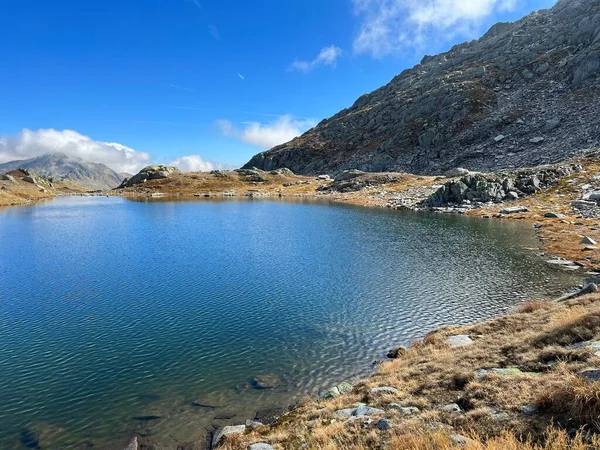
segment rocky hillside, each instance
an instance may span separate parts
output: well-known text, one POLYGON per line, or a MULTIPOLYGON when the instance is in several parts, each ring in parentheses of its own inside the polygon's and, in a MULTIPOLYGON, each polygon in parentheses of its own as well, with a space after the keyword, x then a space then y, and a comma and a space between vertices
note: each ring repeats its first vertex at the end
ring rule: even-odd
POLYGON ((559 0, 552 9, 539 11, 513 23, 497 23, 481 39, 455 46, 447 53, 424 57, 420 64, 401 73, 387 85, 358 99, 351 107, 320 123, 316 127, 290 142, 254 156, 245 166, 268 170, 287 167, 300 174, 336 173, 345 169, 359 169, 372 172, 401 171, 423 174, 438 174, 455 166, 480 171, 514 168, 556 162, 581 149, 597 145, 600 140, 600 116, 598 107, 600 96, 600 0, 559 0))
POLYGON ((11 161, 0 165, 0 173, 2 173, 23 168, 41 176, 52 179, 69 181, 92 190, 108 190, 116 187, 121 183, 122 179, 115 171, 103 164, 89 162, 82 159, 68 156, 62 153, 57 152, 55 153, 48 153, 32 159, 11 161))

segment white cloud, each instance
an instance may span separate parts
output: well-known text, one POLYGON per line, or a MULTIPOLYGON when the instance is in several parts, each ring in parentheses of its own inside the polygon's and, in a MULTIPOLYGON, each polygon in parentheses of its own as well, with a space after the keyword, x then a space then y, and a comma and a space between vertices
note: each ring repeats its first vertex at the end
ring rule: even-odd
POLYGON ((306 61, 296 60, 291 64, 290 69, 295 71, 308 72, 320 66, 326 66, 335 67, 337 60, 342 54, 342 50, 338 47, 332 44, 331 46, 323 48, 317 57, 311 61, 306 61))
POLYGON ((473 36, 481 21, 496 12, 514 10, 518 0, 352 0, 356 15, 361 18, 360 30, 354 41, 354 51, 359 54, 368 52, 377 58, 399 51, 405 46, 422 46, 431 39, 447 40, 456 35, 473 36))
POLYGON ((200 155, 188 155, 176 159, 169 163, 169 165, 177 167, 184 172, 204 172, 214 170, 220 168, 220 166, 212 162, 203 160, 200 155))
POLYGON ((239 73, 238 72, 238 77, 243 81, 245 80, 245 76, 239 73))
POLYGON ((151 157, 149 153, 137 151, 120 143, 96 141, 73 130, 40 129, 35 131, 24 129, 16 135, 0 137, 0 163, 15 160, 33 158, 49 152, 61 152, 73 157, 78 157, 88 161, 102 163, 110 167, 117 172, 125 172, 136 173, 148 163, 151 157))
POLYGON ((257 147, 267 149, 288 142, 316 124, 316 120, 310 119, 298 120, 289 115, 285 115, 272 122, 267 124, 256 122, 245 123, 243 128, 238 128, 230 120, 218 120, 217 125, 224 136, 235 138, 243 142, 257 147))

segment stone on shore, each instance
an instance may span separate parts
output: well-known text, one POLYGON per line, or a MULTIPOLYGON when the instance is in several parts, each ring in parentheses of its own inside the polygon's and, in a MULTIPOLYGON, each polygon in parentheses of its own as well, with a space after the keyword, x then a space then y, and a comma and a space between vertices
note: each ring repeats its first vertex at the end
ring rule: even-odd
POLYGON ((596 357, 600 357, 600 341, 586 341, 574 344, 573 344, 566 347, 567 350, 578 350, 587 349, 593 351, 596 357))
POLYGON ((566 215, 559 213, 551 212, 549 212, 545 214, 544 217, 547 218, 563 219, 567 217, 566 215))
POLYGON ((226 426, 222 428, 213 434, 213 438, 211 442, 211 448, 215 448, 225 436, 236 434, 243 434, 246 429, 246 425, 236 425, 234 426, 226 426))
POLYGON ((138 450, 138 443, 137 436, 133 438, 132 439, 129 443, 125 448, 124 450, 138 450))
POLYGON ((502 214, 509 214, 524 213, 529 211, 529 209, 525 207, 515 206, 516 207, 511 207, 502 209, 500 212, 502 214))
POLYGON ((274 450, 274 449, 270 444, 264 443, 256 443, 248 446, 247 450, 274 450))
POLYGON ((376 387, 371 389, 370 392, 372 394, 387 394, 398 395, 401 393, 396 388, 389 386, 386 386, 382 387, 376 387))
POLYGON ((336 386, 329 389, 318 397, 319 400, 323 400, 332 399, 348 393, 352 391, 353 387, 350 383, 344 382, 336 386))
POLYGON ((474 341, 467 335, 457 335, 453 336, 449 336, 446 340, 446 344, 450 346, 455 348, 458 347, 463 347, 470 346, 474 344, 474 341))
POLYGON ((584 236, 581 241, 581 244, 590 245, 594 246, 597 245, 597 242, 591 238, 587 236, 584 236))
POLYGON ((404 355, 405 355, 408 350, 406 347, 402 346, 399 347, 391 350, 386 354, 387 358, 392 359, 397 359, 404 355))
POLYGON ((440 407, 439 410, 445 412, 460 412, 462 411, 458 404, 454 403, 440 407))

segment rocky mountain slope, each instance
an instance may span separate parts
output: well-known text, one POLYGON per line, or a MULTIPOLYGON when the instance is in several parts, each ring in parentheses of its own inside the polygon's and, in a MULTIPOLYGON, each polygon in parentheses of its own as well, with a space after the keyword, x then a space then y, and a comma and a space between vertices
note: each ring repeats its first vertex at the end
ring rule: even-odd
POLYGON ((288 143, 256 155, 244 166, 268 170, 287 167, 300 174, 335 173, 345 169, 359 169, 367 171, 403 171, 422 174, 438 174, 455 166, 481 171, 516 168, 560 161, 581 149, 597 145, 600 139, 600 0, 559 0, 553 8, 534 13, 516 22, 495 24, 481 39, 454 46, 450 51, 436 56, 425 56, 419 65, 404 71, 385 86, 361 97, 351 107, 320 123, 313 129, 288 143))
POLYGON ((58 180, 66 180, 92 190, 108 190, 116 187, 121 183, 122 179, 115 171, 103 164, 89 162, 82 159, 68 156, 62 153, 57 152, 55 153, 48 153, 32 159, 12 161, 0 165, 0 173, 8 172, 22 168, 27 169, 41 176, 58 180))

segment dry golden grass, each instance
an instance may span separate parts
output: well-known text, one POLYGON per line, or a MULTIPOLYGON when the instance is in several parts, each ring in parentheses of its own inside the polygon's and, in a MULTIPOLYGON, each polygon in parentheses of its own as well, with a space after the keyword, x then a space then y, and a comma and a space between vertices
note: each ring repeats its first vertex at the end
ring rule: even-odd
POLYGON ((583 383, 574 373, 600 362, 589 350, 567 350, 564 345, 600 337, 600 293, 562 303, 550 302, 534 302, 509 315, 488 322, 466 327, 446 328, 434 331, 400 358, 382 363, 372 376, 357 383, 350 394, 326 401, 306 401, 271 427, 265 427, 224 442, 223 449, 240 450, 255 442, 269 442, 277 449, 416 449, 453 449, 449 435, 458 434, 471 438, 464 449, 520 449, 527 450, 590 449, 599 443, 597 437, 588 442, 580 436, 571 441, 563 429, 547 431, 553 423, 563 424, 567 428, 582 426, 592 430, 600 412, 600 386, 583 383), (347 421, 335 417, 334 411, 352 407, 357 401, 385 410, 390 403, 421 408, 419 415, 403 416, 397 411, 386 411, 385 416, 391 425, 391 430, 380 431, 372 424, 365 428, 362 420, 347 421), (474 346, 450 349, 445 343, 446 336, 465 333, 475 340, 474 346), (522 372, 508 376, 491 373, 477 377, 476 370, 493 368, 519 368, 522 372), (438 407, 458 401, 463 413, 441 412, 438 407), (399 392, 392 394, 373 394, 370 389, 381 386, 395 387, 399 392), (527 405, 539 405, 539 413, 532 415, 523 414, 522 408, 527 405))
POLYGON ((58 195, 86 192, 86 189, 69 182, 63 181, 57 181, 51 186, 47 184, 37 185, 22 180, 25 174, 19 171, 13 171, 9 173, 15 178, 16 182, 6 181, 0 181, 0 207, 6 206, 25 205, 43 199, 49 199, 58 195))
POLYGON ((552 306, 550 302, 542 300, 530 300, 518 306, 514 309, 514 312, 520 314, 527 314, 532 313, 536 311, 543 310, 549 310, 552 306))

